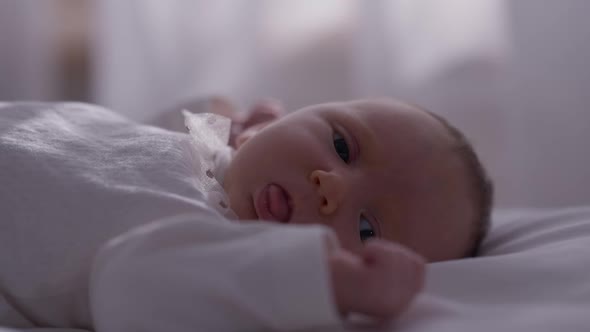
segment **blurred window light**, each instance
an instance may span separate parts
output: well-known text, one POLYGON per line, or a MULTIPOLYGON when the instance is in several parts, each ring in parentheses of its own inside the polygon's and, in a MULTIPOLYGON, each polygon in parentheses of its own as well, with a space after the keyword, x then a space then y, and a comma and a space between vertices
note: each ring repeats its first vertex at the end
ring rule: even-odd
POLYGON ((261 28, 264 38, 270 49, 278 54, 290 54, 335 31, 345 30, 354 20, 357 1, 353 0, 332 0, 310 1, 272 0, 266 2, 266 6, 262 7, 263 10, 261 28))
POLYGON ((423 81, 437 74, 440 70, 467 59, 477 59, 485 61, 491 65, 502 61, 507 52, 508 39, 506 30, 507 22, 505 0, 448 0, 444 1, 432 0, 399 0, 385 2, 387 16, 384 21, 388 23, 391 37, 394 41, 396 56, 399 62, 399 70, 397 74, 403 76, 407 80, 416 82, 423 81))

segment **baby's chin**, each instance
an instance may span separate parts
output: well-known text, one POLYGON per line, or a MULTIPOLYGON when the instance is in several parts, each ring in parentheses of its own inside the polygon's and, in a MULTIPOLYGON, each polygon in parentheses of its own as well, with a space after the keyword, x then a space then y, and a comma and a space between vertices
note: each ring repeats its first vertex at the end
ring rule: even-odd
POLYGON ((230 207, 237 217, 237 221, 242 222, 247 222, 245 223, 259 221, 259 218, 255 211, 254 207, 252 206, 248 206, 244 204, 246 206, 239 207, 241 206, 234 206, 230 204, 230 207))
POLYGON ((251 214, 241 213, 235 210, 234 211, 237 216, 237 221, 246 223, 250 222, 254 222, 259 221, 259 217, 254 214, 251 214))

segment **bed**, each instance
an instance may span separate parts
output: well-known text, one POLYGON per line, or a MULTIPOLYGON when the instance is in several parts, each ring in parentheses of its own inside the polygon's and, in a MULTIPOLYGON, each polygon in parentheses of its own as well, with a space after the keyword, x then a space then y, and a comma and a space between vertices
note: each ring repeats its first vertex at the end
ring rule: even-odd
MULTIPOLYGON (((496 211, 490 234, 483 244, 482 256, 477 258, 433 264, 429 266, 428 277, 425 290, 410 309, 398 320, 389 324, 375 325, 356 317, 345 327, 320 328, 313 331, 425 332, 478 331, 533 331, 537 332, 552 331, 590 331, 590 206, 555 209, 513 209, 496 211)), ((28 329, 19 331, 42 332, 82 332, 74 329, 28 329)), ((10 329, 0 328, 0 332, 16 331, 10 329)))

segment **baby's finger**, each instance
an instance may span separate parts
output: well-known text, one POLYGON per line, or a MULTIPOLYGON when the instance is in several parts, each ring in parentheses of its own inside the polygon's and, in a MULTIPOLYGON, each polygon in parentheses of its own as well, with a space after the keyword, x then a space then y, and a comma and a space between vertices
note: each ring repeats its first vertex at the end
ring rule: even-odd
POLYGON ((286 113, 282 103, 277 100, 271 99, 264 99, 259 101, 251 107, 245 120, 244 125, 246 128, 257 124, 265 122, 274 120, 280 117, 286 113))
POLYGON ((410 290, 419 292, 423 287, 425 276, 425 260, 421 256, 409 249, 401 245, 387 241, 381 240, 370 240, 365 246, 364 250, 361 254, 364 261, 368 266, 378 270, 389 271, 384 273, 395 274, 397 280, 407 285, 410 290))
POLYGON ((212 96, 207 100, 208 103, 207 107, 207 112, 208 112, 224 116, 231 119, 233 121, 240 121, 240 116, 235 107, 229 98, 221 96, 212 96))

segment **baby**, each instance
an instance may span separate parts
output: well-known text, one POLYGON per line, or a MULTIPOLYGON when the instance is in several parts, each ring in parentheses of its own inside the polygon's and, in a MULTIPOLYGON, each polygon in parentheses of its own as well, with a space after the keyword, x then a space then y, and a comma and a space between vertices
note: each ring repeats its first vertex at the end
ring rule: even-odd
MULTIPOLYGON (((230 204, 240 219, 262 219, 297 224, 320 222, 334 229, 342 246, 352 252, 360 252, 366 239, 380 238, 401 244, 415 251, 431 262, 455 259, 473 255, 487 226, 491 201, 491 185, 475 153, 460 132, 440 117, 409 104, 391 100, 363 100, 344 103, 329 103, 308 107, 274 121, 262 123, 238 136, 238 148, 225 176, 224 187, 229 194, 230 204)), ((262 104, 261 108, 278 106, 262 104)))
MULTIPOLYGON (((193 142, 194 160, 186 156, 187 135, 138 125, 102 108, 75 104, 26 104, 0 107, 0 165, 3 185, 0 189, 0 209, 3 213, 0 241, 6 248, 0 251, 0 272, 0 324, 18 327, 58 326, 114 332, 135 330, 154 331, 199 327, 204 330, 297 329, 334 323, 333 310, 341 314, 360 313, 379 318, 393 318, 405 309, 421 289, 424 277, 424 264, 473 256, 488 226, 493 189, 475 153, 460 133, 441 118, 415 106, 387 99, 314 105, 281 117, 282 109, 270 103, 260 105, 243 121, 230 108, 219 112, 234 119, 231 160, 211 162, 210 156, 224 156, 221 140, 210 136, 193 142), (227 222, 233 217, 245 221, 265 220, 261 222, 227 222)), ((202 122, 193 135, 208 133, 208 121, 202 122)))
POLYGON ((334 271, 347 270, 334 278, 337 301, 343 312, 362 312, 380 316, 392 315, 404 307, 420 287, 423 271, 422 261, 403 247, 408 248, 430 263, 473 256, 488 226, 492 199, 492 186, 474 151, 460 132, 442 118, 413 105, 393 100, 382 99, 314 105, 292 113, 273 122, 282 112, 279 105, 271 103, 260 104, 254 113, 268 114, 266 121, 246 130, 236 138, 237 151, 227 171, 223 185, 229 196, 231 206, 241 220, 263 219, 292 224, 318 223, 330 227, 337 235, 343 249, 332 254, 334 271), (411 280, 403 280, 405 289, 390 287, 404 269, 410 269, 411 280), (354 286, 362 277, 369 281, 362 289, 354 286))

